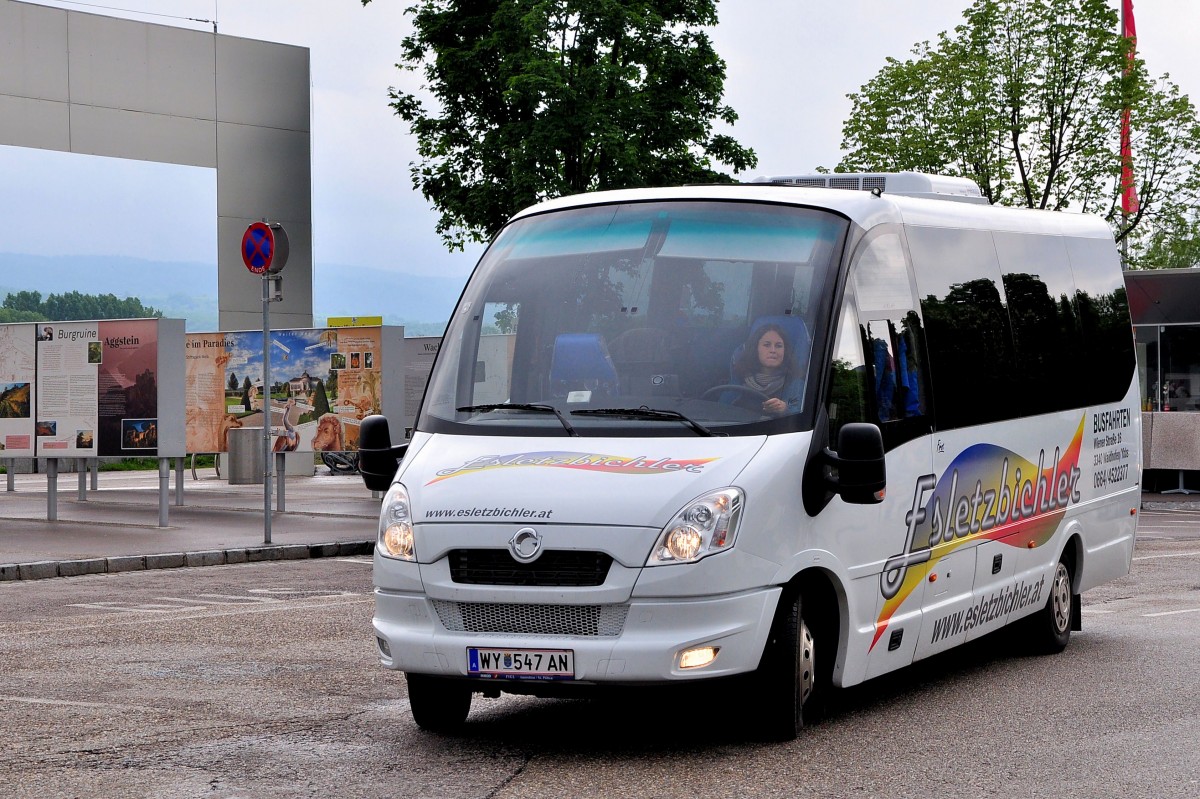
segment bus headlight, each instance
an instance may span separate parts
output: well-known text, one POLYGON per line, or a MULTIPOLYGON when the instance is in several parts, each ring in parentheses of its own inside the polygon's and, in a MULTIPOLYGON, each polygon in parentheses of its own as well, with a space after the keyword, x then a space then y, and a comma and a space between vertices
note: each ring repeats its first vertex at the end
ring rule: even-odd
POLYGON ((743 494, 738 488, 727 488, 708 494, 690 502, 678 513, 663 530, 648 559, 647 566, 694 562, 708 555, 730 548, 735 539, 743 504, 743 494))
POLYGON ((415 546, 411 512, 408 494, 402 485, 398 483, 391 486, 383 500, 379 521, 377 547, 381 554, 387 557, 410 561, 415 561, 415 546))

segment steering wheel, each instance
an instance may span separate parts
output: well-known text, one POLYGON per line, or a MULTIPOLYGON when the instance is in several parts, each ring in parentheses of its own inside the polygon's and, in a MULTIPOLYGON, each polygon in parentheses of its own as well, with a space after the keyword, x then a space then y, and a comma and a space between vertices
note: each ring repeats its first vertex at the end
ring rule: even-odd
MULTIPOLYGON (((747 399, 758 400, 759 404, 754 410, 761 410, 761 403, 765 402, 771 398, 764 393, 744 385, 732 384, 723 384, 708 389, 701 395, 700 400, 708 400, 719 397, 726 392, 734 392, 740 395, 732 404, 738 405, 740 400, 747 399)), ((747 407, 745 404, 740 407, 747 407)))

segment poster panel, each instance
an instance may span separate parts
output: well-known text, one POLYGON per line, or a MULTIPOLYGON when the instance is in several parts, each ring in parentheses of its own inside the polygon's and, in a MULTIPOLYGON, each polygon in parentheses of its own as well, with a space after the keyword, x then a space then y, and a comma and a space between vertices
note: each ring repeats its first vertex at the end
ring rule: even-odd
POLYGON ((97 367, 98 417, 98 452, 99 456, 148 457, 158 455, 159 393, 158 354, 158 320, 153 319, 98 321, 100 340, 98 344, 89 343, 88 362, 97 367))
POLYGON ((36 337, 39 328, 32 324, 0 324, 0 458, 17 457, 31 457, 34 453, 35 429, 33 416, 36 394, 36 337))
POLYGON ((412 430, 415 425, 415 417, 424 394, 433 363, 441 346, 441 337, 416 337, 403 339, 403 345, 405 350, 404 371, 404 419, 405 439, 411 438, 412 430))
POLYGON ((37 455, 52 457, 92 457, 97 454, 96 435, 98 424, 98 387, 97 380, 100 340, 98 322, 52 322, 40 326, 37 341, 37 397, 35 426, 37 455))
POLYGON ((275 330, 270 333, 271 387, 263 391, 263 331, 187 334, 186 339, 186 447, 189 452, 228 452, 228 430, 236 428, 262 428, 264 419, 264 397, 268 395, 274 451, 356 451, 359 423, 367 415, 381 411, 381 328, 275 330))
POLYGON ((128 320, 39 323, 37 341, 36 455, 46 457, 157 456, 158 379, 157 372, 157 319, 128 320))

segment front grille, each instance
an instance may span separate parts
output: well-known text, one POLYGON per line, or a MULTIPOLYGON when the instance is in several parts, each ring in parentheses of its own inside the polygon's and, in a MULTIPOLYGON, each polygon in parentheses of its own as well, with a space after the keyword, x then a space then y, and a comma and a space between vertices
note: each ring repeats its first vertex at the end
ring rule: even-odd
POLYGON ((505 549, 460 549, 449 552, 450 576, 455 583, 482 585, 519 586, 589 587, 603 585, 612 562, 611 556, 600 552, 565 550, 546 551, 536 560, 530 563, 517 562, 505 549))
POLYGON ((520 635, 611 637, 620 636, 628 611, 627 605, 575 605, 495 603, 465 603, 441 600, 433 600, 434 608, 440 621, 446 629, 454 632, 497 633, 520 635))

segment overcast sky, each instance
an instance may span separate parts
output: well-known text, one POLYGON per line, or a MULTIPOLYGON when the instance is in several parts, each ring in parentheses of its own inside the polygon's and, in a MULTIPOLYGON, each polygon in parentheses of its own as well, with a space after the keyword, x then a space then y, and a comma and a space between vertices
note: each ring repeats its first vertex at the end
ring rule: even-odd
MULTIPOLYGON (((467 275, 481 248, 448 254, 434 230, 436 215, 411 187, 408 168, 415 154, 414 142, 387 104, 388 86, 416 89, 416 76, 395 69, 400 39, 409 30, 403 11, 413 0, 376 0, 364 8, 358 0, 119 0, 88 2, 41 0, 37 4, 209 31, 215 18, 220 33, 305 46, 311 50, 314 261, 318 277, 328 279, 344 265, 382 267, 420 274, 467 275)), ((802 173, 840 160, 841 125, 850 108, 845 94, 856 91, 879 70, 887 56, 905 58, 915 44, 959 24, 971 0, 721 0, 719 25, 710 33, 728 68, 724 99, 741 116, 731 134, 759 154, 755 175, 802 173)), ((0 146, 0 251, 50 255, 103 254, 190 261, 216 263, 215 171, 0 146)), ((1134 0, 1140 52, 1153 75, 1167 74, 1195 103, 1200 102, 1200 60, 1194 34, 1200 27, 1200 3, 1195 0, 1134 0)))

